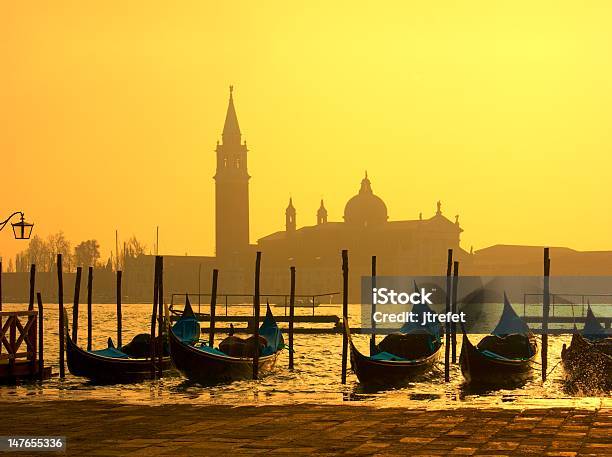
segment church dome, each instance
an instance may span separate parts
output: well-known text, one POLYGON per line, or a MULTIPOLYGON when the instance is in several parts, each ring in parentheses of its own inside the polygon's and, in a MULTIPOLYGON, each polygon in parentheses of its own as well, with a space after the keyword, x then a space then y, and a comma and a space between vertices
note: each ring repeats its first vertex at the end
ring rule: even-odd
POLYGON ((344 221, 352 225, 365 227, 386 222, 388 218, 386 205, 382 199, 374 194, 371 188, 371 184, 366 172, 365 178, 361 182, 361 187, 359 193, 350 199, 347 203, 344 210, 344 221))

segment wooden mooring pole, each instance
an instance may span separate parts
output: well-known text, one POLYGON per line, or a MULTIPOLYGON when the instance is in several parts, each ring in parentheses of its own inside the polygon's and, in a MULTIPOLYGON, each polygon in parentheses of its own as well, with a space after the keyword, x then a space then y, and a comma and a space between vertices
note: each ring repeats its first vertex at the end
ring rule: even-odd
POLYGON ((550 266, 549 249, 547 246, 544 250, 544 256, 543 263, 544 261, 543 296, 543 307, 542 330, 542 351, 541 355, 542 375, 542 381, 546 381, 547 374, 548 336, 548 324, 550 308, 550 285, 549 281, 550 271, 550 266))
POLYGON ((343 329, 342 352, 342 364, 341 383, 346 385, 347 369, 348 335, 346 325, 348 325, 348 291, 349 279, 348 254, 348 250, 342 250, 342 263, 343 285, 343 306, 342 310, 343 314, 343 329))
POLYGON ((92 350, 92 297, 93 275, 93 268, 91 265, 88 269, 87 295, 87 349, 88 351, 92 350))
POLYGON ((75 281, 75 285, 73 303, 73 311, 72 334, 72 339, 77 345, 78 337, 78 332, 79 310, 80 288, 82 271, 82 267, 78 266, 76 272, 75 281))
POLYGON ((29 301, 28 310, 30 311, 34 310, 35 290, 36 265, 32 264, 30 268, 29 287, 29 301))
MULTIPOLYGON (((30 269, 29 290, 29 298, 28 311, 34 311, 35 289, 36 269, 36 265, 32 264, 30 269)), ((36 341, 36 334, 37 330, 34 326, 30 328, 28 337, 30 341, 36 341)))
MULTIPOLYGON (((371 310, 371 327, 372 331, 370 341, 370 355, 376 354, 376 323, 374 319, 374 315, 376 312, 376 305, 374 301, 372 301, 371 310)), ((371 261, 371 284, 372 288, 376 288, 376 260, 377 262, 376 256, 372 256, 371 261)))
POLYGON ((158 289, 159 283, 159 256, 155 257, 154 277, 153 306, 152 310, 151 325, 150 333, 151 337, 150 349, 151 367, 151 377, 154 378, 155 376, 155 360, 156 346, 155 342, 156 324, 156 317, 158 305, 159 293, 158 289))
POLYGON ((158 357, 157 366, 158 377, 161 378, 163 374, 163 317, 164 315, 163 310, 164 298, 163 275, 163 256, 159 256, 158 288, 159 297, 158 302, 158 334, 157 357, 158 357))
POLYGON ((216 304, 217 298, 217 291, 218 273, 218 269, 213 269, 212 280, 211 300, 210 307, 210 324, 209 341, 209 345, 211 348, 214 347, 215 331, 216 304))
POLYGON ((261 253, 259 250, 256 255, 255 278, 255 282, 254 287, 255 291, 254 298, 254 339, 255 341, 253 357, 253 379, 258 379, 259 357, 259 328, 260 306, 260 273, 261 253))
POLYGON ((44 323, 43 306, 41 294, 40 292, 37 293, 38 313, 38 368, 39 380, 43 381, 44 377, 44 323))
MULTIPOLYGON (((446 278, 447 276, 446 285, 446 294, 445 313, 449 313, 451 310, 451 298, 452 276, 451 277, 453 261, 453 250, 449 248, 448 253, 446 278)), ((450 349, 451 343, 450 339, 451 327, 449 321, 445 325, 445 371, 444 369, 445 382, 450 382, 450 349)))
POLYGON ((63 296, 63 283, 62 260, 62 254, 57 254, 57 266, 58 288, 59 322, 59 371, 59 375, 62 380, 65 376, 65 368, 64 364, 65 348, 64 349, 65 341, 64 311, 63 296))
POLYGON ((122 346, 122 296, 122 271, 120 270, 116 272, 116 303, 117 325, 117 347, 119 350, 122 346))
POLYGON ((295 302, 295 267, 291 265, 290 270, 290 290, 289 313, 289 325, 288 329, 289 347, 289 369, 292 370, 294 369, 294 324, 295 302))
MULTIPOLYGON (((456 314, 458 310, 457 298, 458 292, 459 261, 455 261, 453 264, 453 275, 452 298, 452 313, 456 314)), ((452 363, 455 364, 457 363, 457 326, 456 322, 451 322, 451 341, 452 339, 451 349, 452 363)))

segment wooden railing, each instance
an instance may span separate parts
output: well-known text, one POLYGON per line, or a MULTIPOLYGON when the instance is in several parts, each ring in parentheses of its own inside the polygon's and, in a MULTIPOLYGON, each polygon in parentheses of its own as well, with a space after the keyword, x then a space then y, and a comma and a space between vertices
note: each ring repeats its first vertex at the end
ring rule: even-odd
POLYGON ((20 360, 35 362, 37 357, 37 340, 36 333, 38 312, 34 310, 26 311, 0 312, 0 361, 7 360, 11 365, 20 360))

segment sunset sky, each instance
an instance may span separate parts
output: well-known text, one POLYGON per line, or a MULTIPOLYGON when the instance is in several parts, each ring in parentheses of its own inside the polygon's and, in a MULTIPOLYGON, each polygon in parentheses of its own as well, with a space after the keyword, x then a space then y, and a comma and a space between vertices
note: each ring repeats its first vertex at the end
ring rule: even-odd
MULTIPOLYGON (((222 130, 230 83, 235 85, 234 97, 241 129, 249 147, 251 241, 282 228, 289 194, 297 209, 298 226, 314 224, 319 200, 324 197, 330 220, 341 220, 345 202, 356 193, 367 168, 374 192, 386 201, 391 220, 430 217, 441 199, 443 213, 452 220, 457 213, 463 226, 462 247, 477 249, 498 243, 564 246, 587 250, 612 250, 612 3, 608 1, 484 1, 310 2, 131 1, 55 2, 3 2, 0 6, 0 144, 3 190, 0 217, 22 208, 41 237, 62 229, 73 243, 92 238, 100 240, 104 259, 114 247, 115 228, 123 240, 134 234, 151 248, 159 224, 161 254, 214 254, 214 148, 222 130)), ((7 257, 26 247, 7 230, 0 233, 0 254, 7 257)))

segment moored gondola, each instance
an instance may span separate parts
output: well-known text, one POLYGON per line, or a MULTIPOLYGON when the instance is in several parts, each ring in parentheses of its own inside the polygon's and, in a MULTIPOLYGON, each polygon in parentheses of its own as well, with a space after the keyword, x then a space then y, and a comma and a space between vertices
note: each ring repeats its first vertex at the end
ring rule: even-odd
POLYGON ((561 354, 561 358, 567 380, 575 387, 591 391, 598 390, 609 392, 612 388, 612 340, 609 334, 599 323, 589 305, 584 328, 581 332, 574 331, 569 348, 564 343, 561 354))
MULTIPOLYGON (((406 323, 400 330, 398 334, 393 334, 388 336, 376 346, 375 352, 368 356, 364 355, 357 349, 352 340, 349 323, 345 318, 344 325, 347 333, 350 349, 351 368, 361 383, 370 386, 396 386, 412 381, 428 372, 430 372, 438 360, 442 345, 440 324, 429 324, 423 327, 416 323, 406 323), (401 348, 405 350, 412 351, 412 355, 402 353, 394 348, 401 348), (388 341, 394 337, 396 341, 388 341)), ((420 316, 424 313, 433 311, 425 304, 413 305, 412 313, 418 316, 416 321, 421 322, 420 316)), ((418 289, 415 283, 415 291, 418 289)))
MULTIPOLYGON (((68 317, 66 312, 64 318, 66 337, 66 351, 68 368, 71 374, 87 378, 97 383, 120 383, 137 382, 150 377, 152 372, 151 365, 151 359, 146 357, 132 357, 121 349, 125 348, 115 348, 109 338, 109 346, 105 349, 88 351, 81 348, 72 339, 68 330, 68 317)), ((170 359, 167 355, 162 358, 162 369, 166 370, 172 367, 170 359)))
POLYGON ((504 293, 504 306, 501 318, 491 335, 485 337, 476 346, 472 344, 464 328, 460 360, 461 371, 466 381, 471 384, 502 387, 507 386, 512 386, 523 383, 531 376, 533 366, 537 353, 537 344, 535 337, 526 324, 515 312, 504 293))
POLYGON ((400 385, 415 379, 430 371, 432 369, 439 357, 441 345, 441 341, 437 341, 430 354, 414 359, 406 359, 387 352, 380 352, 371 356, 367 356, 361 353, 355 346, 352 340, 349 325, 345 319, 344 323, 348 335, 350 350, 351 368, 361 383, 373 386, 389 386, 400 385))
MULTIPOLYGON (((210 385, 244 379, 251 379, 253 375, 253 357, 243 356, 238 357, 229 355, 217 348, 211 347, 200 341, 200 327, 187 298, 184 311, 180 319, 174 324, 169 336, 171 358, 175 367, 189 380, 206 385, 210 385)), ((266 316, 259 329, 259 335, 266 341, 260 353, 258 367, 259 377, 270 373, 274 368, 279 352, 284 346, 282 334, 273 316, 268 305, 266 316)))

